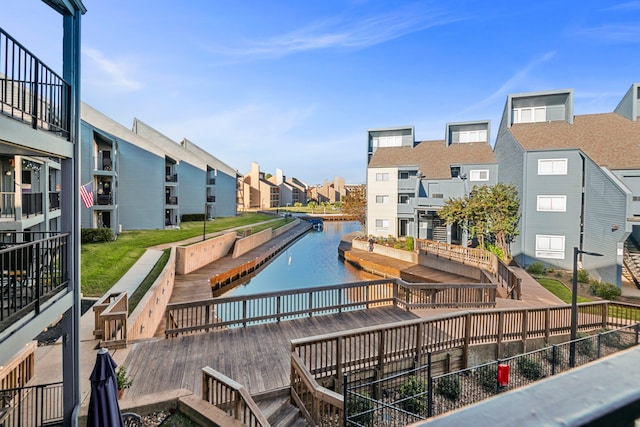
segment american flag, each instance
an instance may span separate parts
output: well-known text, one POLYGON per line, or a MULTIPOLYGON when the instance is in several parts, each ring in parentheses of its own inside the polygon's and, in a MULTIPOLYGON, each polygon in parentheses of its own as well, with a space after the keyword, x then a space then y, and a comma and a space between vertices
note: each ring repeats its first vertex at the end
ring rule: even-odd
POLYGON ((80 195, 83 203, 86 208, 88 208, 92 207, 94 203, 93 200, 93 182, 89 182, 89 183, 82 186, 81 185, 80 191, 80 195))

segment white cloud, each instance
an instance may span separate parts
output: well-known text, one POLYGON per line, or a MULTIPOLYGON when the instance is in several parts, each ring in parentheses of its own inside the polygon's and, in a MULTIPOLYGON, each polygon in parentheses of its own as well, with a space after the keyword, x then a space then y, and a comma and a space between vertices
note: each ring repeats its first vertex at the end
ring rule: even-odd
POLYGON ((110 91, 115 90, 125 92, 131 92, 139 90, 143 87, 142 83, 130 77, 131 69, 135 67, 133 61, 121 59, 117 61, 108 58, 99 50, 85 47, 81 50, 88 60, 83 62, 84 69, 83 72, 84 83, 110 91), (91 76, 85 78, 84 76, 91 76))
POLYGON ((576 31, 575 35, 579 37, 584 37, 600 41, 606 41, 615 43, 640 44, 640 25, 636 23, 632 24, 618 24, 604 25, 595 27, 585 28, 576 31))
POLYGON ((244 46, 230 47, 219 47, 209 48, 213 52, 225 55, 240 57, 254 56, 267 57, 280 57, 304 51, 335 48, 354 48, 359 49, 379 44, 436 26, 445 25, 463 19, 441 11, 432 9, 422 9, 412 6, 383 15, 379 15, 357 20, 336 19, 317 22, 308 26, 283 35, 277 36, 265 41, 249 41, 244 46))
POLYGON ((640 10, 640 1, 636 0, 617 4, 614 5, 604 9, 605 10, 612 10, 627 11, 640 10))

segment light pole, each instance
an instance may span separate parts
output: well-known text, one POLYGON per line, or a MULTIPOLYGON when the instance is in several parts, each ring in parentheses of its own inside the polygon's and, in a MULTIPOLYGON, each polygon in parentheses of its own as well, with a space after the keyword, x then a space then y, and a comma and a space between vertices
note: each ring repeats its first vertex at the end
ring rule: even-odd
POLYGON ((569 360, 570 367, 575 367, 575 359, 576 345, 575 341, 577 338, 577 322, 578 318, 577 307, 577 295, 578 291, 577 284, 577 269, 578 255, 582 254, 594 256, 603 256, 603 254, 579 250, 577 247, 574 247, 573 262, 572 292, 571 311, 570 353, 569 360))

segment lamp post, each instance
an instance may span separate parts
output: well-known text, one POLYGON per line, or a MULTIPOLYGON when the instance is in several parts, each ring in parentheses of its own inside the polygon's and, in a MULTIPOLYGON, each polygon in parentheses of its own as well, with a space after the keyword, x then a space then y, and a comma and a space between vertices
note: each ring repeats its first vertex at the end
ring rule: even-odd
POLYGON ((579 250, 577 247, 574 247, 573 262, 572 290, 571 313, 571 326, 569 366, 574 368, 575 364, 575 358, 576 346, 575 341, 577 338, 577 322, 578 318, 577 307, 577 295, 578 291, 577 284, 577 275, 578 271, 577 269, 578 255, 582 254, 594 256, 603 256, 603 254, 579 250))

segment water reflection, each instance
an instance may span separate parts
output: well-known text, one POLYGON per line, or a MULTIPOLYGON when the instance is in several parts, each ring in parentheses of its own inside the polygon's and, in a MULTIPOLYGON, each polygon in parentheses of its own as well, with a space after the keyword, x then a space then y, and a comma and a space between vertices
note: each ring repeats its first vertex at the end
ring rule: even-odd
POLYGON ((323 231, 311 231, 281 253, 278 257, 251 278, 243 278, 244 282, 238 282, 238 286, 224 294, 224 296, 234 296, 301 288, 339 284, 371 279, 376 277, 361 271, 339 259, 337 250, 342 236, 352 232, 361 230, 360 224, 356 222, 333 222, 325 221, 323 231))

